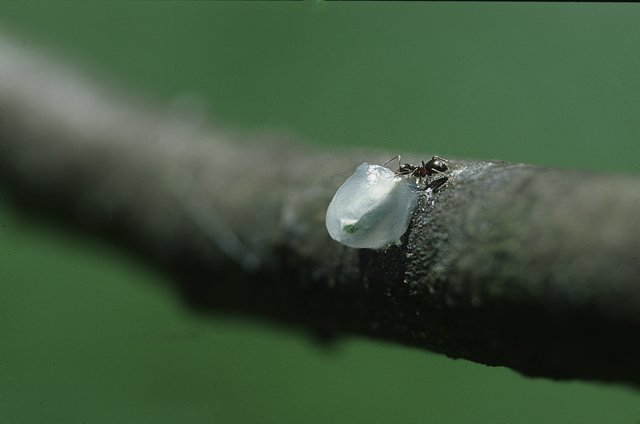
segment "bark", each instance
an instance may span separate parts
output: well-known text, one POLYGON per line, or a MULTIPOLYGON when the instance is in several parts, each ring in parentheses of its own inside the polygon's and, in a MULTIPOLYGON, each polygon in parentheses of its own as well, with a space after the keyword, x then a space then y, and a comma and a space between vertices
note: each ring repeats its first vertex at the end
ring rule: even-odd
MULTIPOLYGON (((410 345, 489 365, 506 366, 532 376, 640 383, 640 193, 639 178, 536 167, 522 164, 452 159, 447 186, 430 198, 423 196, 401 245, 382 251, 349 249, 329 239, 323 217, 333 193, 361 162, 380 163, 399 152, 328 151, 295 142, 287 136, 242 133, 204 123, 183 108, 160 108, 88 78, 39 54, 26 51, 0 40, 0 178, 24 210, 45 210, 67 225, 107 235, 154 266, 171 273, 179 293, 200 311, 230 311, 271 319, 330 335, 360 335, 410 345)), ((422 152, 408 160, 428 159, 431 153, 422 152)))

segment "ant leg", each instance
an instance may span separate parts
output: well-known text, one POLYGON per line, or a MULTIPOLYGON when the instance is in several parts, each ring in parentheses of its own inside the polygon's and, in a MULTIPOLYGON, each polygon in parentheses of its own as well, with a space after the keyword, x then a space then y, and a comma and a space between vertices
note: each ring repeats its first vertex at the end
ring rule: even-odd
POLYGON ((400 169, 400 165, 401 157, 400 155, 396 155, 384 163, 383 166, 385 166, 390 162, 391 162, 396 159, 398 160, 398 170, 400 169))
POLYGON ((430 189, 434 192, 435 192, 447 182, 448 178, 449 177, 442 177, 432 181, 428 184, 427 183, 426 189, 430 189))

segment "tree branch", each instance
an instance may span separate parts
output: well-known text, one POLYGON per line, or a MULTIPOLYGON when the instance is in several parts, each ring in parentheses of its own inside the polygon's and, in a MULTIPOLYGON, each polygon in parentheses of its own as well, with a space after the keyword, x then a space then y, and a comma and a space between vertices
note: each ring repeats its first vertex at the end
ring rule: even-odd
POLYGON ((379 251, 348 249, 329 239, 324 223, 325 210, 335 190, 360 162, 380 163, 394 154, 357 151, 324 152, 271 135, 245 135, 199 123, 192 114, 160 109, 91 80, 43 56, 23 51, 0 39, 0 175, 19 202, 33 210, 44 207, 71 224, 113 235, 146 259, 174 275, 176 285, 191 303, 203 310, 229 310, 267 317, 331 334, 359 334, 423 348, 485 364, 507 366, 531 376, 591 379, 640 384, 640 261, 640 180, 631 177, 542 168, 513 163, 453 160, 449 183, 426 202, 424 196, 401 246, 379 251))

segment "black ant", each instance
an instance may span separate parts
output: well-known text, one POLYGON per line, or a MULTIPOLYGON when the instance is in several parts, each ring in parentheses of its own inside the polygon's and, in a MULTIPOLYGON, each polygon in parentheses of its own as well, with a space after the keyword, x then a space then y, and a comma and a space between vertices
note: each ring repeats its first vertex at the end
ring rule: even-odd
MULTIPOLYGON (((446 172, 449 168, 449 161, 438 156, 434 156, 428 161, 426 163, 422 160, 420 165, 413 165, 408 163, 400 164, 401 156, 397 155, 383 164, 383 166, 396 159, 398 160, 398 169, 395 171, 396 175, 409 176, 414 177, 420 180, 425 179, 426 177, 446 172)), ((448 181, 448 177, 444 176, 436 179, 426 184, 425 189, 430 189, 435 192, 448 181)))

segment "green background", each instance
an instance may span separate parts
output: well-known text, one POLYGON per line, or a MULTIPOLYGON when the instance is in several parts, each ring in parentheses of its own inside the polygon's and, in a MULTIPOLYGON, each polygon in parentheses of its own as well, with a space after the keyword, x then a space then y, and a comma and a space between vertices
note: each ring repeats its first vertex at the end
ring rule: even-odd
MULTIPOLYGON (((197 93, 208 103, 212 116, 224 123, 251 130, 287 128, 305 140, 332 148, 349 145, 380 147, 392 152, 425 151, 456 157, 492 158, 603 171, 640 174, 640 8, 633 5, 476 4, 174 3, 46 3, 14 2, 0 4, 0 24, 26 46, 49 46, 68 59, 167 104, 185 92, 197 93)), ((221 315, 206 319, 191 315, 167 288, 166 278, 125 256, 110 245, 22 215, 7 200, 6 187, 0 186, 0 349, 0 422, 135 423, 288 423, 421 422, 490 423, 640 423, 640 392, 617 386, 527 379, 507 369, 492 368, 403 347, 353 338, 326 350, 297 332, 221 315)))

